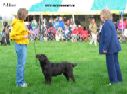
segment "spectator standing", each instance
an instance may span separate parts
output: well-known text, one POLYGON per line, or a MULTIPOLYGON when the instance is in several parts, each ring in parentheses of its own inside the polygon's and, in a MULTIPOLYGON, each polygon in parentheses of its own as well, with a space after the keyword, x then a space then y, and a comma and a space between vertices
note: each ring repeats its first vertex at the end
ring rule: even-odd
POLYGON ((91 18, 89 28, 91 35, 91 39, 89 44, 95 43, 94 44, 96 47, 97 45, 97 26, 94 18, 91 18))

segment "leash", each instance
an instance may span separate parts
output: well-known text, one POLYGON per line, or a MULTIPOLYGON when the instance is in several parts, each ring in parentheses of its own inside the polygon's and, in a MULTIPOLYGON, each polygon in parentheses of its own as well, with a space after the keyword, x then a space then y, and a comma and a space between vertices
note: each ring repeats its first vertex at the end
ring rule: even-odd
MULTIPOLYGON (((35 58, 36 60, 35 60, 37 64, 36 54, 37 54, 36 51, 36 41, 35 43, 36 39, 36 36, 34 39, 34 48, 35 58)), ((42 17, 44 16, 41 16, 40 22, 42 26, 43 24, 42 23, 44 22, 41 22, 43 18, 42 17)), ((41 31, 42 33, 42 28, 41 31)), ((40 26, 40 28, 41 28, 41 27, 40 26)), ((38 33, 39 33, 39 32, 38 31, 38 33)), ((35 36, 35 35, 34 34, 34 36, 35 36)))
POLYGON ((36 40, 34 38, 34 49, 35 61, 37 64, 36 53, 36 43, 35 42, 36 40))
MULTIPOLYGON (((36 38, 32 41, 34 41, 33 45, 34 43, 34 51, 35 59, 36 59, 35 62, 37 63, 38 60, 36 58, 37 50, 36 45, 36 38)), ((40 40, 39 41, 40 43, 40 40)))

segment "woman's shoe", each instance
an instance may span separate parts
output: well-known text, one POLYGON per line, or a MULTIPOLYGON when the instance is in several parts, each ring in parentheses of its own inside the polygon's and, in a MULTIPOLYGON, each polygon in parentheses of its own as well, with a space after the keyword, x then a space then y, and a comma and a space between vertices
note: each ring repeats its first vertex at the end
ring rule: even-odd
POLYGON ((20 85, 17 85, 17 87, 28 87, 27 83, 24 83, 20 85))

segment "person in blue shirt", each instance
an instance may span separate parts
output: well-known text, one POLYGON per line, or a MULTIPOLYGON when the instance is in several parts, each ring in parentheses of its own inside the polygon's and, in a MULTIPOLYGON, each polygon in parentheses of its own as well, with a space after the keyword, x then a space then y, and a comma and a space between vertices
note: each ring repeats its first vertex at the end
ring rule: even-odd
POLYGON ((118 58, 118 54, 121 49, 121 48, 117 35, 116 29, 114 24, 112 20, 112 15, 110 11, 111 10, 105 9, 101 11, 100 16, 101 20, 103 23, 99 37, 99 53, 101 54, 105 54, 106 58, 106 62, 109 78, 110 82, 109 85, 111 85, 115 83, 121 82, 122 80, 122 76, 119 63, 118 58))
POLYGON ((62 17, 59 17, 59 27, 63 28, 61 29, 64 30, 65 29, 65 25, 62 17))

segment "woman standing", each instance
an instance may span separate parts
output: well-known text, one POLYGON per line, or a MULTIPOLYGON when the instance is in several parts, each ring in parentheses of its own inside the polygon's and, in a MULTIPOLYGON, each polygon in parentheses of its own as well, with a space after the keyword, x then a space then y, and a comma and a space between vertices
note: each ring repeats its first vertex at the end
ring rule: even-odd
POLYGON ((28 12, 25 8, 20 8, 17 13, 17 18, 15 18, 12 22, 12 29, 10 35, 10 39, 14 41, 15 43, 15 48, 17 56, 17 60, 16 75, 16 85, 20 87, 27 87, 27 84, 24 79, 24 67, 26 62, 27 50, 27 45, 29 42, 28 35, 32 32, 29 32, 25 25, 24 20, 26 19, 28 12))
POLYGON ((100 16, 101 20, 103 23, 103 25, 100 33, 99 46, 99 53, 101 54, 105 54, 106 56, 106 62, 109 78, 110 82, 109 85, 120 82, 122 81, 122 77, 119 64, 118 57, 118 53, 121 49, 121 47, 117 37, 117 34, 115 26, 113 22, 112 21, 112 16, 110 11, 106 9, 104 9, 103 11, 102 9, 100 16))
POLYGON ((94 18, 91 18, 89 28, 91 35, 91 39, 89 44, 95 43, 94 44, 96 47, 97 45, 97 26, 94 18))

